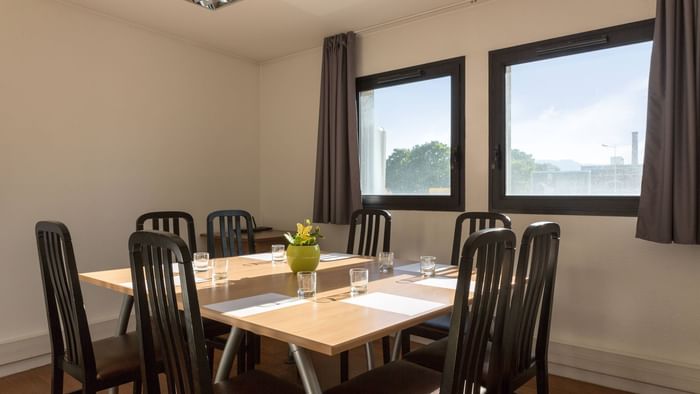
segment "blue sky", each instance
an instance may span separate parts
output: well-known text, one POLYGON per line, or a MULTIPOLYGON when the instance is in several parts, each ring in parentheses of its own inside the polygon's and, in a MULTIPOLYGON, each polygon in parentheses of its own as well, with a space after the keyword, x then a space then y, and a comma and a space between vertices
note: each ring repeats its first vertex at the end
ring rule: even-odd
POLYGON ((582 164, 607 164, 614 153, 623 157, 626 163, 630 163, 631 145, 631 131, 639 131, 640 162, 643 152, 646 123, 647 93, 651 46, 648 42, 518 65, 511 67, 511 148, 521 150, 534 155, 537 160, 574 160, 582 164))
MULTIPOLYGON (((582 164, 607 164, 614 151, 619 156, 623 156, 625 163, 630 163, 631 131, 639 131, 640 161, 644 146, 647 88, 651 42, 511 66, 511 127, 512 147, 534 155, 537 160, 574 160, 582 164), (611 146, 606 149, 602 144, 611 146)), ((425 81, 375 90, 375 126, 387 130, 387 154, 396 148, 409 148, 415 145, 434 140, 450 143, 450 90, 449 77, 425 81)))

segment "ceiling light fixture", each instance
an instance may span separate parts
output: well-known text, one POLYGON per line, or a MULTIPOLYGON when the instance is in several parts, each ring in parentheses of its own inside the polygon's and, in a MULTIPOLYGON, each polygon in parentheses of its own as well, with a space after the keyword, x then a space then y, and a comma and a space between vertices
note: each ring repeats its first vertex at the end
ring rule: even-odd
POLYGON ((210 10, 215 10, 224 6, 231 4, 239 0, 185 0, 192 3, 193 3, 210 10))

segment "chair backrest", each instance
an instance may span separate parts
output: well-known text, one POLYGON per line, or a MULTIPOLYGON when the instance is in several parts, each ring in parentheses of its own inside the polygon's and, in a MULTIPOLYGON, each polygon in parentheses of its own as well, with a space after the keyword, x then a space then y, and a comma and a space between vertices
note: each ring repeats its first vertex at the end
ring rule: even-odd
POLYGON ((515 277, 511 307, 513 322, 506 340, 513 343, 505 345, 513 349, 508 364, 512 376, 516 377, 531 368, 535 360, 534 356, 542 360, 546 360, 549 337, 560 236, 560 227, 557 223, 549 222, 538 222, 528 226, 524 232, 522 237, 515 277), (534 355, 532 348, 536 332, 537 334, 534 355))
POLYGON ((382 247, 381 251, 390 252, 391 220, 391 215, 387 210, 373 209, 361 209, 353 212, 351 216, 348 240, 347 253, 364 255, 365 256, 377 256, 379 242, 380 240, 380 230, 382 230, 382 247))
POLYGON ((246 253, 243 248, 242 227, 242 218, 245 222, 245 226, 247 239, 247 254, 255 253, 255 244, 252 219, 250 214, 246 211, 242 210, 221 210, 210 213, 207 217, 207 237, 208 251, 211 258, 220 257, 229 257, 241 255, 246 253), (216 249, 216 237, 215 229, 217 228, 220 235, 220 250, 216 249))
MULTIPOLYGON (((499 377, 502 373, 502 339, 508 311, 508 304, 513 270, 515 235, 510 229, 499 228, 481 230, 474 233, 467 239, 464 245, 459 266, 459 273, 448 339, 448 348, 445 361, 440 394, 479 393, 484 382, 482 372, 487 353, 489 354, 489 373, 499 377), (473 271, 476 277, 472 301, 470 305, 470 291, 473 271), (490 332, 492 327, 491 349, 488 348, 490 332)), ((486 387, 488 392, 498 392, 501 379, 487 379, 489 385, 497 387, 486 387)))
POLYGON ((54 363, 64 361, 73 368, 84 371, 85 379, 88 380, 95 376, 95 362, 91 339, 81 291, 70 233, 66 226, 59 222, 41 221, 36 224, 35 231, 44 293, 51 346, 54 363))
POLYGON ((140 231, 132 234, 129 239, 132 280, 136 307, 137 325, 141 347, 142 379, 147 393, 160 393, 155 349, 157 340, 164 369, 169 393, 187 394, 212 393, 212 388, 203 327, 198 301, 190 252, 182 239, 171 233, 156 231, 140 231), (177 302, 177 291, 173 274, 172 262, 178 263, 181 298, 185 313, 180 313, 177 302))
POLYGON ((466 212, 461 214, 456 218, 452 250, 451 261, 451 265, 457 265, 459 261, 461 248, 465 239, 470 235, 479 230, 501 227, 511 229, 511 219, 507 216, 503 214, 494 212, 466 212))
POLYGON ((158 211, 145 213, 138 217, 136 221, 136 231, 150 230, 170 232, 183 238, 181 223, 187 233, 187 241, 190 252, 194 253, 197 251, 196 234, 194 220, 189 213, 181 211, 158 211))

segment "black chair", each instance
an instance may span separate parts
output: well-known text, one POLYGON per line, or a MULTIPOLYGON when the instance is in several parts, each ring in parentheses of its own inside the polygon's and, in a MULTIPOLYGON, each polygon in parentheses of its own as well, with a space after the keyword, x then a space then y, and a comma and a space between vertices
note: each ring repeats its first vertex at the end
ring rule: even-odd
POLYGON ((230 257, 255 253, 255 238, 253 229, 254 227, 251 216, 247 211, 241 210, 221 210, 210 213, 207 217, 207 239, 208 251, 211 258, 220 257, 230 257), (243 232, 242 221, 244 221, 247 241, 247 250, 243 250, 243 232), (220 247, 217 248, 215 228, 218 232, 220 239, 220 247))
POLYGON ((515 235, 510 229, 483 229, 471 235, 466 241, 462 252, 450 330, 446 355, 440 372, 405 360, 396 361, 367 372, 327 391, 326 394, 341 394, 352 393, 375 394, 391 392, 402 393, 428 393, 439 389, 440 394, 479 393, 485 388, 487 393, 497 393, 502 391, 502 378, 505 374, 505 356, 503 352, 503 342, 505 327, 510 325, 508 302, 510 297, 514 255, 515 235), (473 267, 476 273, 476 280, 473 297, 470 305, 470 289, 473 267), (492 329, 495 334, 489 342, 492 329))
MULTIPOLYGON (((210 213, 207 217, 207 240, 208 252, 211 258, 230 257, 255 253, 255 245, 254 226, 252 216, 245 210, 219 210, 210 213), (244 248, 243 232, 245 228, 246 242, 247 249, 244 248), (217 246, 217 229, 220 243, 217 246)), ((256 363, 260 363, 260 338, 256 335, 246 332, 243 341, 243 345, 240 350, 237 367, 238 373, 254 369, 256 363)))
POLYGON ((224 382, 212 384, 208 358, 206 353, 203 324, 200 312, 190 252, 182 239, 173 234, 153 231, 140 231, 132 234, 129 240, 132 278, 136 305, 137 324, 140 341, 140 353, 142 361, 142 377, 147 393, 161 393, 156 364, 156 340, 160 344, 168 392, 181 394, 238 393, 302 393, 301 388, 268 374, 257 371, 251 371, 224 382), (173 275, 172 262, 178 262, 182 303, 184 311, 180 313, 173 275))
MULTIPOLYGON (((390 252, 391 222, 391 215, 387 210, 373 209, 362 209, 354 211, 351 215, 348 238, 347 253, 368 256, 377 256, 380 242, 382 247, 381 251, 386 252, 390 252)), ((348 381, 349 373, 349 351, 341 352, 340 359, 340 382, 348 381)), ((382 341, 383 359, 385 364, 390 361, 390 342, 388 337, 383 337, 382 341)), ((366 345, 368 359, 372 356, 370 344, 366 345)))
POLYGON ((182 237, 182 227, 187 233, 187 239, 189 250, 193 253, 197 251, 196 234, 194 220, 190 213, 179 211, 157 211, 145 213, 138 217, 136 221, 136 230, 140 231, 149 229, 152 230, 169 232, 182 237))
MULTIPOLYGON (((136 333, 130 333, 92 342, 84 306, 70 233, 64 223, 41 221, 36 224, 36 238, 42 278, 52 355, 52 372, 51 393, 63 393, 63 374, 67 373, 83 384, 83 392, 92 393, 134 381, 134 393, 140 392, 140 365, 138 339, 136 333)), ((154 368, 158 369, 154 359, 154 368)))
MULTIPOLYGON (((145 213, 138 217, 136 221, 136 231, 151 230, 160 230, 172 233, 178 236, 182 237, 182 230, 186 230, 189 250, 193 253, 197 251, 196 235, 194 219, 189 213, 181 211, 158 211, 145 213)), ((205 337, 207 341, 208 356, 211 361, 210 369, 213 369, 213 363, 214 349, 218 349, 223 350, 225 346, 225 339, 221 337, 230 332, 231 328, 230 326, 210 319, 204 318, 204 323, 205 337)), ((132 304, 133 304, 133 298, 129 296, 132 304)))
MULTIPOLYGON (((548 380, 547 355, 557 262, 560 233, 559 225, 551 222, 540 222, 529 225, 523 234, 513 289, 510 314, 513 322, 509 327, 505 337, 507 353, 507 370, 509 377, 506 381, 507 392, 512 392, 536 375, 538 393, 548 393, 548 380), (534 355, 532 348, 535 342, 534 355)), ((408 354, 404 359, 438 371, 442 369, 448 343, 443 339, 408 354)))
POLYGON ((387 210, 373 209, 361 209, 353 212, 351 216, 348 240, 347 253, 363 255, 364 256, 377 256, 378 248, 380 240, 382 244, 381 251, 390 252, 391 224, 391 215, 387 210), (382 235, 380 239, 380 229, 382 235))
MULTIPOLYGON (((508 216, 494 212, 466 212, 459 215, 456 219, 450 263, 453 265, 457 265, 459 261, 461 246, 466 238, 476 231, 491 228, 511 228, 511 221, 508 216)), ((410 335, 437 340, 447 337, 449 332, 450 320, 450 315, 448 314, 430 320, 424 323, 402 331, 401 336, 402 355, 407 354, 410 350, 410 335)))

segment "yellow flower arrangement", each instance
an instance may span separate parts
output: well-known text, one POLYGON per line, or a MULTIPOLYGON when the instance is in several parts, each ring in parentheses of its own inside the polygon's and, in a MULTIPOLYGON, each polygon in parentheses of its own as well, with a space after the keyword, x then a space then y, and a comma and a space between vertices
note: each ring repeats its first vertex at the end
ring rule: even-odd
POLYGON ((309 219, 306 219, 304 223, 297 223, 297 233, 293 236, 289 233, 284 234, 284 236, 291 245, 300 246, 310 246, 317 245, 319 238, 323 238, 320 232, 320 227, 318 226, 314 227, 309 219))

